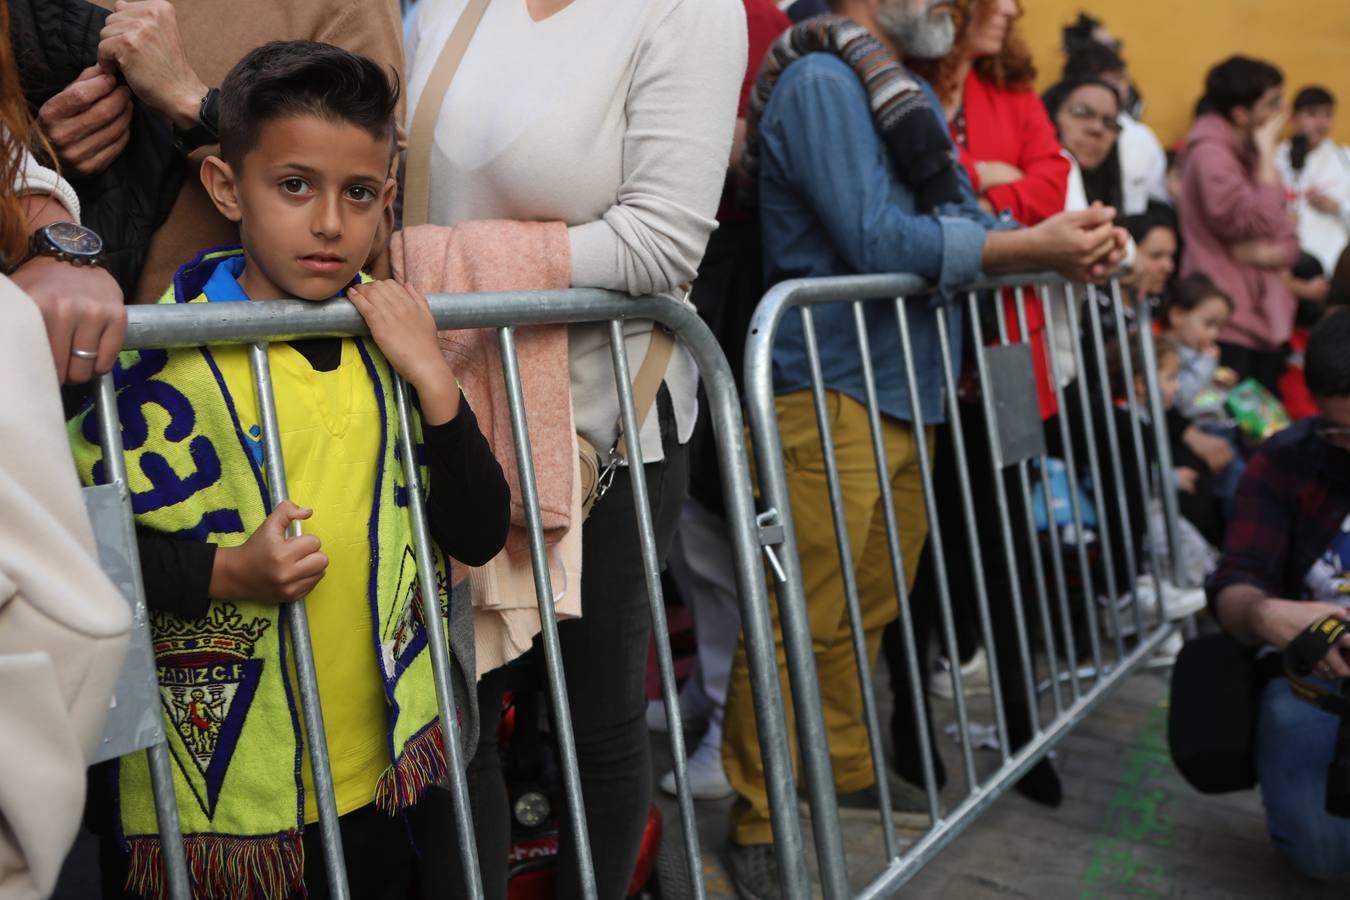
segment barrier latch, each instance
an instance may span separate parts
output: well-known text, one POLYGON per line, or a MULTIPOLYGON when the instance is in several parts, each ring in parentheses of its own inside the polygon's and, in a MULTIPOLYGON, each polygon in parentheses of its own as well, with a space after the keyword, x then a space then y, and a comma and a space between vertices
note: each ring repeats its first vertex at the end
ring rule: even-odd
POLYGON ((783 544, 785 536, 779 511, 775 508, 770 508, 757 515, 756 522, 758 529, 758 539, 771 566, 779 582, 783 583, 787 582, 787 577, 773 547, 783 544))

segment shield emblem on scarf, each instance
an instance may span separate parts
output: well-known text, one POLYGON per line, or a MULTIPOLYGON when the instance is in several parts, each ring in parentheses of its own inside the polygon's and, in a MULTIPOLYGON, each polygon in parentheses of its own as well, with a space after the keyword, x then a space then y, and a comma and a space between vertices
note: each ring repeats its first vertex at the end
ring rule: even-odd
POLYGON ((166 722, 167 740, 172 755, 205 814, 212 817, 249 709, 256 694, 264 662, 253 657, 256 643, 272 622, 259 617, 246 622, 233 604, 216 604, 204 620, 190 621, 164 616, 155 624, 155 650, 159 671, 160 694, 166 722))

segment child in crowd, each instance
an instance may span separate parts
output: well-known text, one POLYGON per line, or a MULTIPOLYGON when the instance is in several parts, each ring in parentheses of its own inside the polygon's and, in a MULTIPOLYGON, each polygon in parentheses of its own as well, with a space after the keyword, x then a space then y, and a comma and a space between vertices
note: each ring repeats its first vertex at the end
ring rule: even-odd
MULTIPOLYGON (((1148 485, 1141 484, 1133 454, 1133 427, 1129 402, 1131 392, 1136 402, 1146 458, 1154 459, 1155 430, 1150 408, 1143 357, 1137 335, 1131 335, 1124 348, 1115 336, 1107 341, 1105 347, 1108 377, 1113 400, 1114 424, 1121 448, 1123 482, 1138 565, 1148 573, 1147 552, 1151 537, 1148 516, 1152 514, 1146 499, 1152 494, 1148 485), (1125 357, 1127 352, 1134 381, 1126 379, 1125 357)), ((1194 523, 1202 534, 1222 525, 1206 507, 1214 505, 1207 470, 1194 454, 1168 434, 1174 465, 1173 473, 1183 516, 1194 523)), ((1180 354, 1177 344, 1165 337, 1154 342, 1159 390, 1164 411, 1173 409, 1179 389, 1180 354)), ((1194 614, 1205 606, 1203 589, 1178 589, 1164 581, 1168 618, 1179 619, 1194 614)), ((1146 623, 1158 606, 1157 587, 1149 573, 1138 578, 1137 589, 1146 623)), ((1123 634, 1133 634, 1132 594, 1128 591, 1116 600, 1123 634)), ((1125 546, 1119 535, 1120 519, 1110 517, 1113 555, 1118 569, 1125 557, 1125 546)), ((1096 422, 1098 446, 1109 445, 1104 422, 1096 422)), ((1110 634, 1113 627, 1109 617, 1105 623, 1110 634)), ((1106 515, 1112 504, 1106 503, 1106 515)))
POLYGON ((1233 497, 1245 465, 1234 427, 1224 407, 1227 390, 1235 384, 1235 373, 1219 365, 1218 333, 1232 315, 1232 300, 1205 275, 1193 274, 1177 281, 1170 290, 1163 314, 1163 331, 1175 344, 1180 357, 1176 411, 1183 421, 1173 423, 1174 444, 1178 436, 1188 450, 1201 459, 1214 477, 1213 494, 1226 502, 1233 497), (1218 439, 1227 443, 1226 452, 1216 452, 1214 446, 1218 439))
MULTIPOLYGON (((269 354, 289 491, 301 502, 269 505, 255 388, 244 347, 132 351, 122 356, 115 377, 177 799, 195 896, 328 896, 314 791, 287 636, 291 602, 305 597, 352 897, 413 896, 417 844, 447 846, 452 825, 447 796, 435 787, 446 769, 394 412, 394 375, 401 375, 415 391, 421 415, 414 419, 443 615, 449 618, 448 554, 472 566, 486 563, 503 546, 510 517, 507 484, 438 344, 426 299, 396 282, 373 282, 361 272, 397 186, 388 175, 395 148, 397 87, 373 61, 322 43, 274 41, 251 52, 226 76, 220 92, 220 155, 202 162, 201 181, 220 212, 239 225, 242 247, 207 251, 181 268, 160 302, 181 304, 349 297, 370 328, 372 339, 325 338, 272 344, 269 354), (287 525, 303 519, 306 534, 288 538, 287 525)), ((104 839, 105 893, 164 896, 157 831, 146 762, 135 754, 115 763, 117 843, 104 839)), ((103 477, 95 416, 87 409, 70 426, 81 477, 88 483, 103 477)), ((421 896, 457 896, 461 886, 421 882, 421 896)))

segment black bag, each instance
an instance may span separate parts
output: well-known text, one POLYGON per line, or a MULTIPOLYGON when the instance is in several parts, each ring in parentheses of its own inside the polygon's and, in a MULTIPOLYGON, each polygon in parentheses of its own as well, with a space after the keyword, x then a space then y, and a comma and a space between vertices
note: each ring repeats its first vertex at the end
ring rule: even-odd
POLYGON ((1186 781, 1202 793, 1215 794, 1251 789, 1257 784, 1254 749, 1261 691, 1275 670, 1269 661, 1279 662, 1276 655, 1258 661, 1256 648, 1245 646, 1222 633, 1202 636, 1185 643, 1172 670, 1168 734, 1169 749, 1174 763, 1186 781))

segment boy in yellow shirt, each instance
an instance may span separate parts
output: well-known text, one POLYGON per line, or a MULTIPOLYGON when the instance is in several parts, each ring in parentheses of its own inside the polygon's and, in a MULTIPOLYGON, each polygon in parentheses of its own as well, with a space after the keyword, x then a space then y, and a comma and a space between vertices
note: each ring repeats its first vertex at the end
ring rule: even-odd
MULTIPOLYGON (((447 772, 413 551, 406 482, 397 452, 393 375, 399 373, 415 391, 421 416, 415 424, 443 614, 449 619, 448 554, 470 565, 484 564, 502 548, 509 522, 509 488, 446 361, 425 299, 409 287, 360 274, 397 186, 388 175, 395 147, 397 88, 377 64, 336 47, 308 42, 274 42, 249 53, 225 78, 220 97, 221 155, 204 160, 200 177, 220 212, 239 224, 242 247, 206 251, 179 270, 162 304, 349 297, 370 327, 372 340, 327 338, 273 344, 269 353, 289 490, 305 507, 286 501, 269 510, 253 378, 242 346, 125 353, 115 373, 118 399, 178 802, 195 896, 272 897, 327 895, 313 792, 286 630, 289 603, 305 596, 352 896, 405 898, 414 881, 415 841, 431 845, 449 840, 450 815, 435 785, 447 772), (305 535, 287 538, 287 525, 305 519, 305 535)), ((164 894, 146 763, 137 754, 117 763, 118 846, 126 855, 125 889, 134 894, 164 894)), ((102 480, 95 417, 86 410, 70 427, 77 460, 86 481, 102 480)))

